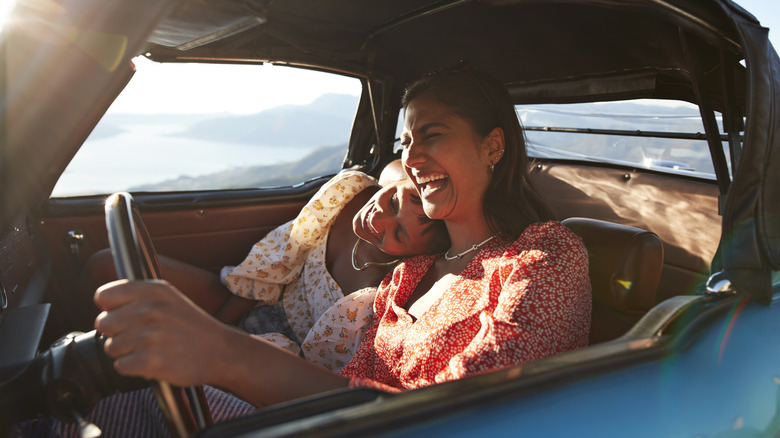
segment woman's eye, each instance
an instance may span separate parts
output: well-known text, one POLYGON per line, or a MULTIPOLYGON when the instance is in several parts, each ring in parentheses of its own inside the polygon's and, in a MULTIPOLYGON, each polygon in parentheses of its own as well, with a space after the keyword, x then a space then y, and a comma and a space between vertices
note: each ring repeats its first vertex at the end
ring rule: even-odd
POLYGON ((425 139, 428 140, 432 139, 441 135, 440 133, 428 133, 427 135, 426 133, 425 139))
POLYGON ((391 199, 391 207, 393 210, 393 212, 397 214, 399 210, 398 199, 397 192, 392 194, 391 199))

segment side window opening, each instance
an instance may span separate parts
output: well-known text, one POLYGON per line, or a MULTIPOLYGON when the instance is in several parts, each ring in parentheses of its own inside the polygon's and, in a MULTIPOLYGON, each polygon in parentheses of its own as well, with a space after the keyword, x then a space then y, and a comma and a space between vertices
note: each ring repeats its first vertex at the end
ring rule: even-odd
POLYGON ((103 117, 67 168, 53 190, 52 197, 84 196, 122 191, 149 192, 232 189, 289 186, 320 176, 334 174, 340 170, 346 151, 361 88, 360 79, 304 69, 267 65, 162 64, 141 57, 134 60, 137 70, 135 76, 103 117))
MULTIPOLYGON (((517 105, 516 110, 526 135, 528 155, 536 158, 574 160, 609 163, 693 176, 714 180, 715 174, 698 107, 686 102, 649 99, 640 99, 628 101, 570 104, 517 105)), ((403 113, 401 110, 396 133, 398 139, 403 128, 403 113)), ((723 140, 723 147, 730 168, 730 156, 728 150, 728 142, 723 140)), ((721 115, 716 113, 719 130, 723 132, 721 115)), ((400 143, 396 140, 393 152, 401 151, 400 143)))
MULTIPOLYGON (((517 105, 516 110, 525 129, 529 156, 540 158, 597 161, 694 176, 710 179, 716 178, 698 107, 685 102, 641 99, 630 101, 574 104, 517 105)), ((723 141, 725 155, 729 158, 727 141, 723 141)), ((717 114, 719 129, 723 133, 721 117, 717 114)))

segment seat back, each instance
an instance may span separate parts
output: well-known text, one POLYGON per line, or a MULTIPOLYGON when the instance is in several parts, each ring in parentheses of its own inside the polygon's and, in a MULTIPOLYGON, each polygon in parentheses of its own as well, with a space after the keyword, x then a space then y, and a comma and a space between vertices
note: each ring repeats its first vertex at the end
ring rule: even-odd
POLYGON ((663 265, 663 246, 659 237, 654 233, 637 228, 594 219, 573 217, 561 221, 565 226, 582 238, 589 254, 590 276, 593 294, 593 309, 590 336, 591 344, 613 339, 623 334, 646 312, 656 304, 657 290, 663 265))

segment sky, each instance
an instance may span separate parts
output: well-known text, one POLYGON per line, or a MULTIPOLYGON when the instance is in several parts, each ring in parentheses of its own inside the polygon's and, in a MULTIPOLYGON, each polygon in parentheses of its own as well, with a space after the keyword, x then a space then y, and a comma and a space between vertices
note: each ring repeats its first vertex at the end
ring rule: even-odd
POLYGON ((308 104, 324 92, 360 95, 361 87, 359 80, 338 75, 267 64, 261 65, 175 64, 162 64, 138 56, 134 61, 137 71, 128 85, 111 107, 112 112, 146 113, 209 113, 230 112, 236 114, 253 114, 268 108, 286 104, 308 104))
MULTIPOLYGON (((210 113, 223 111, 215 102, 224 102, 224 111, 240 114, 255 113, 271 107, 283 104, 308 104, 324 91, 356 95, 360 94, 360 86, 356 81, 334 75, 325 75, 288 68, 265 65, 259 68, 255 66, 186 65, 161 65, 140 57, 135 59, 137 73, 113 105, 111 112, 154 113, 210 113), (228 81, 213 81, 216 76, 233 78, 228 81), (205 82, 216 86, 209 89, 203 86, 205 82), (150 95, 141 91, 153 91, 150 95)), ((769 39, 776 49, 780 49, 780 0, 736 0, 738 4, 754 15, 764 27, 770 27, 769 39)), ((0 24, 13 5, 14 1, 0 0, 0 24)))
POLYGON ((769 38, 776 50, 780 49, 780 2, 777 0, 735 0, 735 2, 744 8, 758 19, 761 25, 770 29, 769 38))

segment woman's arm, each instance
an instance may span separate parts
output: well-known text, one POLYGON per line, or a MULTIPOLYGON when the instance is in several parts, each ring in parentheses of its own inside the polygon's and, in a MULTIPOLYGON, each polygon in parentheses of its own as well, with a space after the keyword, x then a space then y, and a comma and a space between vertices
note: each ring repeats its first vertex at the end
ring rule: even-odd
POLYGON ((214 317, 223 322, 228 324, 235 325, 239 320, 242 317, 258 303, 255 300, 241 297, 236 295, 231 295, 219 309, 214 313, 214 317))
POLYGON ((207 384, 227 390, 256 406, 271 404, 348 386, 348 379, 329 372, 262 340, 220 322, 195 305, 175 288, 165 281, 145 281, 131 282, 123 280, 104 285, 96 292, 95 301, 102 312, 95 321, 95 328, 109 338, 105 344, 105 352, 115 359, 114 366, 122 374, 166 381, 179 386, 207 384))
POLYGON ((157 255, 164 278, 181 291, 185 292, 187 297, 207 312, 212 314, 219 310, 233 294, 221 283, 219 276, 209 271, 181 261, 162 255, 157 255))

